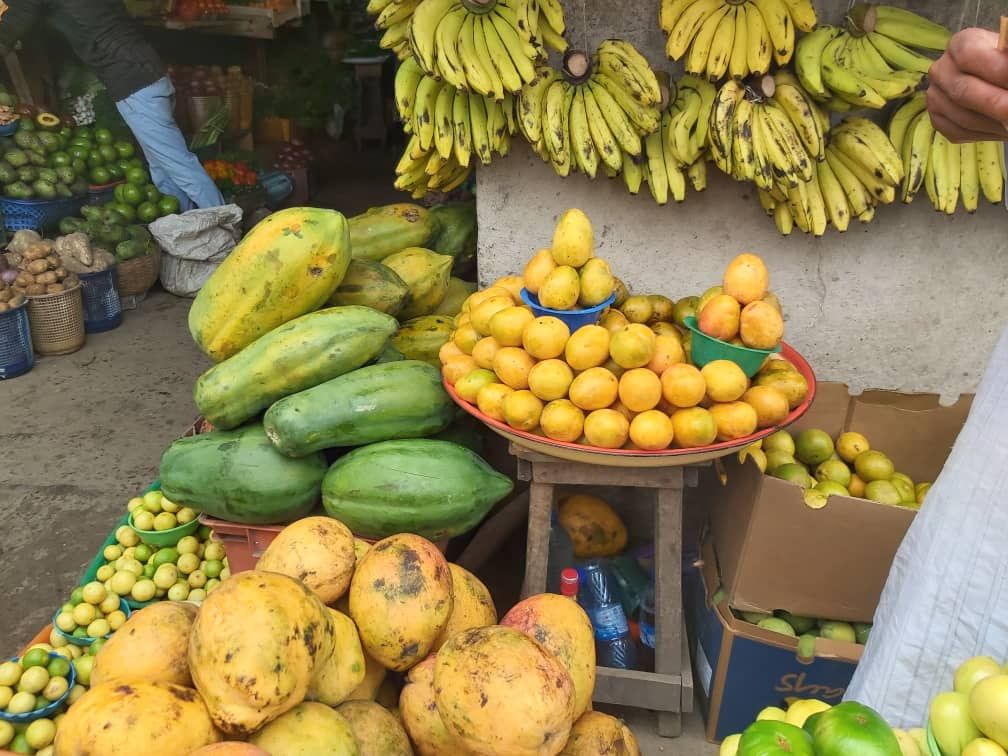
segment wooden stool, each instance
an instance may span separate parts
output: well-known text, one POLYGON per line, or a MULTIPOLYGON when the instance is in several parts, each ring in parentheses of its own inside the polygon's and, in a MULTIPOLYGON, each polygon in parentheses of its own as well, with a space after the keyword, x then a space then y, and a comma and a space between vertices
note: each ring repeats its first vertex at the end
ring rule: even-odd
POLYGON ((385 55, 363 58, 352 57, 344 58, 343 62, 353 66, 360 89, 359 111, 355 127, 355 140, 358 151, 362 150, 364 141, 378 141, 384 150, 387 142, 387 126, 385 120, 382 84, 383 65, 390 56, 385 55))
POLYGON ((594 701, 652 710, 658 712, 658 731, 662 737, 676 737, 682 734, 682 714, 693 710, 693 687, 689 653, 683 617, 681 568, 682 548, 683 486, 696 484, 697 470, 680 466, 644 468, 611 467, 564 460, 544 455, 512 443, 509 451, 518 459, 518 478, 530 482, 527 550, 522 597, 545 592, 552 516, 556 486, 612 486, 651 489, 655 499, 654 518, 656 640, 654 673, 598 667, 594 701))

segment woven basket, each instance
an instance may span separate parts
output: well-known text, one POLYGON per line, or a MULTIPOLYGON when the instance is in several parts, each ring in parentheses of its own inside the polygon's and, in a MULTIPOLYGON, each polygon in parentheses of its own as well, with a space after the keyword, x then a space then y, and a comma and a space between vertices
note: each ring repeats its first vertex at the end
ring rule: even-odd
POLYGON ((41 355, 65 355, 79 350, 85 343, 85 331, 81 284, 74 288, 57 294, 33 296, 28 298, 29 321, 32 340, 35 351, 41 355))
POLYGON ((159 247, 150 254, 128 260, 117 264, 119 296, 123 298, 145 294, 156 282, 159 276, 161 260, 161 251, 159 247))

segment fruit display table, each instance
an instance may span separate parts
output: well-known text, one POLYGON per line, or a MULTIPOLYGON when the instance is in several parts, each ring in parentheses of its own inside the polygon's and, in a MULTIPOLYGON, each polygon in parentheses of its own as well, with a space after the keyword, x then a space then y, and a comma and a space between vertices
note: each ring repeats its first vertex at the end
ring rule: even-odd
POLYGON ((656 639, 655 648, 655 673, 598 666, 594 701, 648 709, 658 712, 658 731, 664 738, 682 735, 682 714, 692 711, 693 687, 690 660, 683 620, 681 581, 683 504, 683 486, 697 484, 696 467, 685 467, 673 457, 669 458, 669 466, 641 468, 608 466, 603 462, 578 462, 555 458, 512 442, 509 452, 518 459, 518 479, 530 482, 528 530, 523 598, 545 591, 551 528, 550 520, 557 486, 613 486, 647 489, 654 502, 656 639))

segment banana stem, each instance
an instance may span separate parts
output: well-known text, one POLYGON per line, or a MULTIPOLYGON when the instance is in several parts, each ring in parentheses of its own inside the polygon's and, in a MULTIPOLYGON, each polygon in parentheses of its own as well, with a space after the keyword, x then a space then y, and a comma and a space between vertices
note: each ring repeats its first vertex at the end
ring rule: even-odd
POLYGON ((461 0, 461 4, 470 12, 474 14, 480 15, 488 13, 493 10, 497 3, 497 0, 461 0))
POLYGON ((858 3, 853 6, 847 14, 846 17, 848 31, 855 36, 862 36, 868 33, 875 31, 877 14, 876 6, 862 3, 858 3))
POLYGON ((589 57, 584 51, 571 49, 564 56, 562 67, 563 72, 567 79, 573 84, 579 84, 584 82, 589 77, 591 66, 589 57))
POLYGON ((744 85, 746 92, 752 95, 751 99, 760 100, 768 99, 773 97, 776 91, 776 79, 770 74, 752 76, 744 85))

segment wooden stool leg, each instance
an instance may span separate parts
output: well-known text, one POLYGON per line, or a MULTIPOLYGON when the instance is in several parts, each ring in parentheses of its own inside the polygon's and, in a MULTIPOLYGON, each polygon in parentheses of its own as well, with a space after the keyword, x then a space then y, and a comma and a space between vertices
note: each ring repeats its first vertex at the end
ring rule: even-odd
MULTIPOLYGON (((655 671, 664 674, 681 674, 683 666, 682 651, 682 592, 681 569, 682 541, 682 488, 665 488, 658 490, 655 512, 655 572, 656 636, 655 671)), ((679 737, 682 733, 682 712, 658 712, 658 735, 665 737, 679 737)))
POLYGON ((546 585, 551 525, 551 517, 554 494, 554 485, 539 483, 532 481, 529 491, 529 508, 525 574, 521 595, 522 599, 546 591, 546 585))

